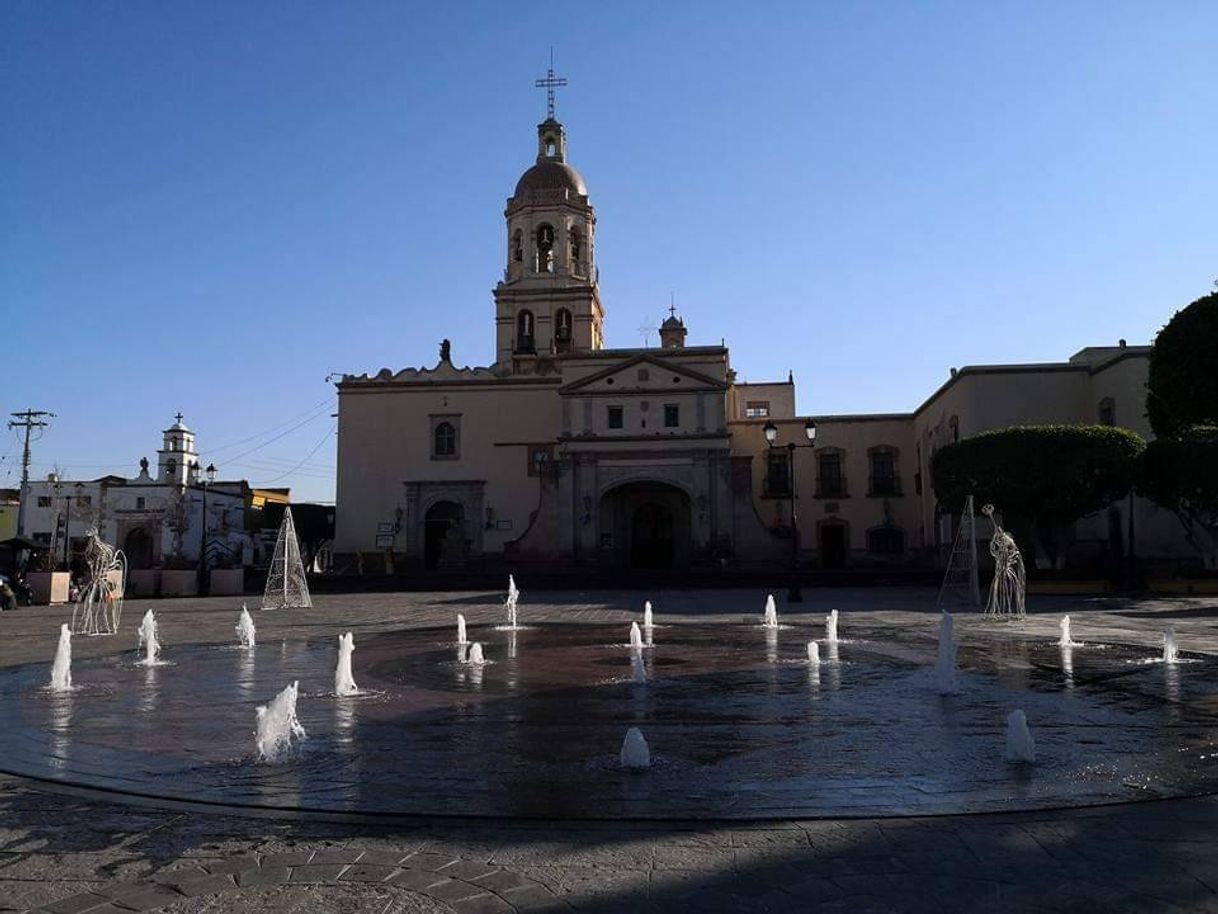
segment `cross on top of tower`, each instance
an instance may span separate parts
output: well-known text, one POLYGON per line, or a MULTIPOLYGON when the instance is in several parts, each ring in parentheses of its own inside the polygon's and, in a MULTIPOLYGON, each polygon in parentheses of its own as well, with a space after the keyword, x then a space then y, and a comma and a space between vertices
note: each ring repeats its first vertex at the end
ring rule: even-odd
POLYGON ((182 413, 179 412, 175 414, 175 420, 180 424, 184 417, 182 413))
POLYGON ((547 105, 548 119, 554 119, 555 113, 555 87, 565 87, 568 83, 566 78, 555 76, 553 57, 553 50, 551 49, 551 55, 550 65, 546 77, 535 80, 535 87, 547 89, 547 105))

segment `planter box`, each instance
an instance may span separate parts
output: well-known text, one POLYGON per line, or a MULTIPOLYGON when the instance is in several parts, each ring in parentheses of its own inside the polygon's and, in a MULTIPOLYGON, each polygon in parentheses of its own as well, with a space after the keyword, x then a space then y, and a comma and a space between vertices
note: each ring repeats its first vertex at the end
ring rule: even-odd
POLYGON ((32 594, 33 602, 39 605, 63 604, 69 602, 70 578, 70 572, 29 572, 25 578, 32 594))
POLYGON ((1153 579, 1147 582, 1149 589, 1156 594, 1179 595, 1218 595, 1218 579, 1206 578, 1193 579, 1179 578, 1171 578, 1169 579, 1153 579))
POLYGON ((227 596, 242 595, 244 591, 244 569, 239 567, 234 569, 211 569, 209 577, 209 594, 213 596, 227 596))
POLYGON ((116 598, 121 599, 125 597, 124 590, 123 573, 117 570, 107 572, 106 577, 110 583, 116 598))
MULTIPOLYGON (((1108 580, 1083 580, 1053 579, 1037 580, 1033 579, 1027 582, 1027 593, 1045 595, 1082 595, 1103 594, 1115 592, 1115 586, 1108 580)), ((985 596, 984 586, 982 592, 983 600, 985 596)))
POLYGON ((157 569, 141 569, 128 571, 128 577, 125 598, 143 598, 154 597, 160 595, 161 571, 157 569))
POLYGON ((198 592, 198 572, 194 570, 162 570, 160 574, 161 582, 161 596, 172 597, 197 596, 198 592))

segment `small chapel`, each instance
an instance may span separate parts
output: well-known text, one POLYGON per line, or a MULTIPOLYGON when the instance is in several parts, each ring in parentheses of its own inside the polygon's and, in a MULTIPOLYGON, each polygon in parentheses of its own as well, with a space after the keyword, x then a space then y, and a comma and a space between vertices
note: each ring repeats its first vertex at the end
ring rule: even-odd
MULTIPOLYGON (((446 340, 434 366, 343 376, 339 381, 335 570, 368 573, 478 571, 535 566, 610 570, 829 567, 933 565, 952 544, 952 519, 940 517, 929 482, 929 460, 938 446, 988 428, 1045 421, 1108 422, 1149 434, 1138 398, 1149 346, 1089 347, 1061 364, 971 366, 953 370, 942 386, 912 413, 798 416, 793 376, 767 383, 738 383, 725 345, 697 345, 674 308, 659 330, 658 348, 610 348, 604 332, 605 309, 598 282, 595 212, 585 179, 571 162, 566 130, 554 115, 552 70, 548 116, 537 126, 536 157, 519 179, 504 209, 504 274, 494 289, 494 361, 483 367, 456 366, 446 340)), ((1081 521, 1073 539, 1086 554, 1119 550, 1120 517, 1081 521)), ((1145 516, 1143 529, 1153 538, 1154 520, 1145 516)))

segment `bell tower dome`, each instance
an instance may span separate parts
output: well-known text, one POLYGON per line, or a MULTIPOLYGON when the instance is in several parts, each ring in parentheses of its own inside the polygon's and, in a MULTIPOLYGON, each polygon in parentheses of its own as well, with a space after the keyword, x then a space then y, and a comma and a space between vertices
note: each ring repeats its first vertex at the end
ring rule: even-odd
POLYGON ((548 116, 538 127, 538 149, 535 163, 522 174, 505 210, 507 242, 505 276, 495 290, 497 367, 501 374, 530 374, 538 372, 540 362, 550 356, 603 348, 603 309, 600 301, 595 254, 595 216, 582 175, 567 162, 567 131, 553 114, 553 87, 566 84, 551 71, 536 85, 548 88, 550 102, 548 116))

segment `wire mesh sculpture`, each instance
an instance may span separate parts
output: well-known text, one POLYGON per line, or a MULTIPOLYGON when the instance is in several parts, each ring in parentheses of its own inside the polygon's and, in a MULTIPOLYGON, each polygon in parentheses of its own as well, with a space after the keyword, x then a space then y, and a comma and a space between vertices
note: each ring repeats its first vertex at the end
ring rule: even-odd
POLYGON ((967 497, 961 516, 961 520, 948 561, 937 600, 937 607, 942 608, 950 605, 967 604, 976 607, 980 606, 974 499, 970 493, 967 497))
POLYGON ((309 608, 312 604, 290 507, 285 507, 284 516, 278 534, 262 603, 262 609, 309 608))
POLYGON ((981 510, 993 523, 994 531, 988 548, 995 561, 995 570, 985 610, 985 615, 998 617, 1025 616, 1026 573, 1022 556, 1012 536, 1003 529, 994 517, 994 506, 987 504, 981 510))
POLYGON ((87 532, 85 559, 88 564, 90 579, 82 595, 74 605, 71 628, 72 634, 99 635, 115 634, 119 629, 127 576, 127 562, 124 553, 102 540, 96 527, 90 527, 87 532))

